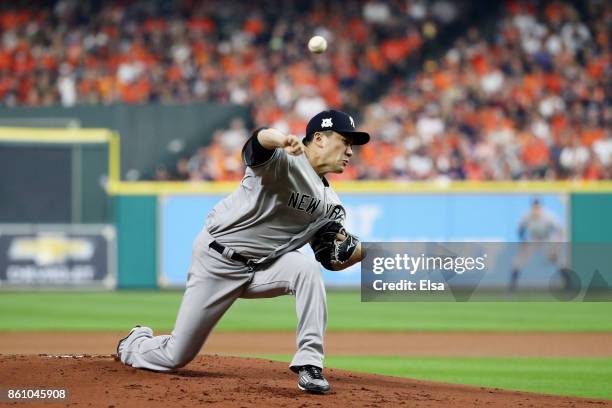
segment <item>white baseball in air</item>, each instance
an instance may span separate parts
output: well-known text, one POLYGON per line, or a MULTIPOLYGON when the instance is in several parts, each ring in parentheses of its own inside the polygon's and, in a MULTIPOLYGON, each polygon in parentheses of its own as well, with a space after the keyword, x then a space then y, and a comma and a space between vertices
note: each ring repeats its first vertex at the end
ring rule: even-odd
POLYGON ((324 37, 317 35, 311 38, 308 43, 308 48, 310 52, 318 54, 321 53, 325 52, 327 48, 327 41, 324 37))

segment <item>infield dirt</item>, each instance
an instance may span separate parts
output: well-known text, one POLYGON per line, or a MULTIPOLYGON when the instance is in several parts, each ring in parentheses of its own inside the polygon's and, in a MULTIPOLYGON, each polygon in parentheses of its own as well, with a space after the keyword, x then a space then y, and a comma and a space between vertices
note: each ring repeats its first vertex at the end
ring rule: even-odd
MULTIPOLYGON (((486 357, 612 357, 612 333, 586 333, 456 332, 401 332, 397 333, 371 332, 330 332, 325 336, 326 355, 380 355, 486 357)), ((0 332, 0 354, 108 354, 114 351, 118 340, 127 332, 0 332)), ((272 354, 293 354, 295 350, 295 334, 291 332, 212 332, 202 351, 209 354, 249 355, 272 354)))
POLYGON ((296 388, 296 376, 287 369, 286 364, 268 360, 212 355, 200 355, 185 368, 173 373, 164 374, 127 367, 116 361, 112 355, 95 356, 1 355, 0 360, 0 383, 3 387, 20 388, 40 387, 66 389, 69 395, 68 400, 60 404, 46 403, 45 407, 61 406, 80 407, 188 407, 211 406, 238 407, 266 406, 285 407, 328 406, 375 407, 394 406, 417 407, 462 407, 485 406, 491 407, 526 406, 541 407, 612 406, 612 401, 606 401, 515 392, 489 388, 454 385, 375 375, 360 374, 334 369, 325 370, 334 390, 325 396, 305 394, 296 388))
MULTIPOLYGON (((296 388, 296 376, 288 370, 286 364, 266 360, 214 355, 210 354, 293 354, 294 347, 294 333, 246 333, 214 332, 200 355, 186 367, 173 374, 163 374, 126 367, 114 360, 112 355, 117 341, 125 333, 0 332, 0 387, 30 388, 37 387, 68 389, 70 398, 61 404, 44 404, 45 407, 62 406, 118 408, 123 407, 197 407, 205 405, 222 406, 321 406, 350 407, 414 406, 421 407, 516 406, 551 407, 588 406, 595 407, 612 406, 612 401, 603 401, 515 392, 488 388, 453 385, 327 369, 326 373, 333 387, 332 394, 324 396, 305 395, 296 388)), ((329 355, 374 355, 378 354, 426 356, 612 356, 612 333, 369 333, 333 332, 326 335, 326 350, 329 355)))

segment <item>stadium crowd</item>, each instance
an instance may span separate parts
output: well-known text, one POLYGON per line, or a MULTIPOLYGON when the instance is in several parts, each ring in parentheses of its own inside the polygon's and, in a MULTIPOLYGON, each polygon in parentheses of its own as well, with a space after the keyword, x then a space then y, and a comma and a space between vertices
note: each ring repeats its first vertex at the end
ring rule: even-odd
POLYGON ((584 1, 584 18, 570 3, 557 1, 545 3, 539 8, 526 1, 508 1, 494 37, 488 41, 473 28, 453 45, 439 61, 428 61, 416 77, 396 83, 387 95, 366 107, 363 128, 375 130, 378 141, 361 149, 361 166, 347 177, 367 178, 504 180, 524 179, 612 179, 612 108, 610 94, 612 76, 609 35, 612 19, 612 11, 605 1, 584 1))
MULTIPOLYGON (((438 0, 430 14, 423 0, 409 6, 402 1, 292 2, 261 0, 233 2, 215 0, 139 1, 112 0, 103 2, 66 0, 37 3, 17 0, 0 4, 0 28, 2 35, 0 54, 0 102, 6 106, 43 106, 60 103, 65 106, 86 103, 169 103, 214 102, 263 105, 269 97, 282 108, 294 103, 298 115, 307 115, 319 104, 341 105, 346 100, 357 97, 356 104, 360 104, 359 96, 388 74, 401 73, 409 56, 422 45, 421 26, 427 23, 435 31, 434 20, 441 24, 453 21, 457 10, 454 4, 445 0, 438 0), (325 57, 311 58, 304 45, 314 32, 325 36, 333 45, 325 57)), ((275 115, 262 108, 259 115, 268 118, 275 115)))
MULTIPOLYGON (((375 141, 358 149, 354 165, 332 179, 479 180, 558 179, 612 179, 612 135, 610 126, 612 115, 610 95, 611 65, 608 31, 612 17, 604 2, 592 1, 586 3, 585 18, 581 18, 573 6, 565 2, 549 2, 538 8, 528 1, 508 1, 493 37, 488 41, 474 28, 457 40, 440 61, 427 61, 417 76, 396 78, 386 94, 377 101, 364 105, 362 127, 376 133, 375 141)), ((208 149, 204 148, 191 161, 193 178, 201 178, 202 173, 196 170, 195 163, 207 163, 207 179, 234 179, 239 177, 239 155, 221 135, 208 149)), ((311 113, 300 116, 300 104, 280 104, 277 99, 257 110, 256 125, 269 125, 298 134, 303 133, 304 121, 311 113), (266 116, 270 111, 276 111, 276 116, 266 116)), ((313 113, 326 107, 323 100, 313 104, 313 113)), ((243 142, 247 136, 247 129, 242 129, 243 142)))
MULTIPOLYGON (((0 5, 0 104, 7 106, 35 106, 88 104, 221 102, 251 106, 254 126, 273 126, 290 133, 303 134, 307 118, 328 107, 340 108, 356 116, 360 124, 374 135, 374 142, 357 150, 352 168, 334 178, 430 180, 467 179, 612 179, 612 149, 610 87, 611 72, 609 34, 612 16, 604 0, 589 0, 576 6, 572 2, 507 0, 493 33, 482 34, 473 27, 440 58, 428 60, 414 74, 423 45, 436 42, 438 34, 468 14, 470 2, 407 0, 370 0, 339 2, 279 2, 260 0, 245 2, 199 1, 121 1, 85 2, 62 0, 50 3, 13 2, 0 5), (329 52, 316 56, 305 51, 305 43, 312 34, 324 35, 330 42, 329 52)), ((235 180, 242 174, 240 147, 249 134, 242 120, 234 120, 228 129, 218 129, 209 145, 198 148, 192 157, 182 157, 174 169, 157 168, 155 180, 235 180)))

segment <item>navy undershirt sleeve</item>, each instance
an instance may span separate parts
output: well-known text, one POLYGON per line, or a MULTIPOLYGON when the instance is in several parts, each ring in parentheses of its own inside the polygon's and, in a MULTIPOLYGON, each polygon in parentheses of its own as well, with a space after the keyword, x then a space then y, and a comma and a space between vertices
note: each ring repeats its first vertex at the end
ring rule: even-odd
POLYGON ((257 137, 258 133, 262 130, 267 128, 262 127, 255 130, 249 139, 245 144, 242 150, 242 157, 245 165, 250 166, 256 166, 264 163, 271 158, 274 153, 275 149, 269 150, 262 146, 257 137))

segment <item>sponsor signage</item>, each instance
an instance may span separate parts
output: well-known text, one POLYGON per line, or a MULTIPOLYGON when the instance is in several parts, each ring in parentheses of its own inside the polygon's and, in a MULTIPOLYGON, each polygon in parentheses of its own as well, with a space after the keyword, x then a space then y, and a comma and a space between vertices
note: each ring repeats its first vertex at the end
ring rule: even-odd
POLYGON ((14 226, 0 226, 0 287, 44 287, 48 288, 93 286, 114 287, 115 283, 114 263, 115 229, 111 226, 54 226, 50 225, 26 226, 14 226))

